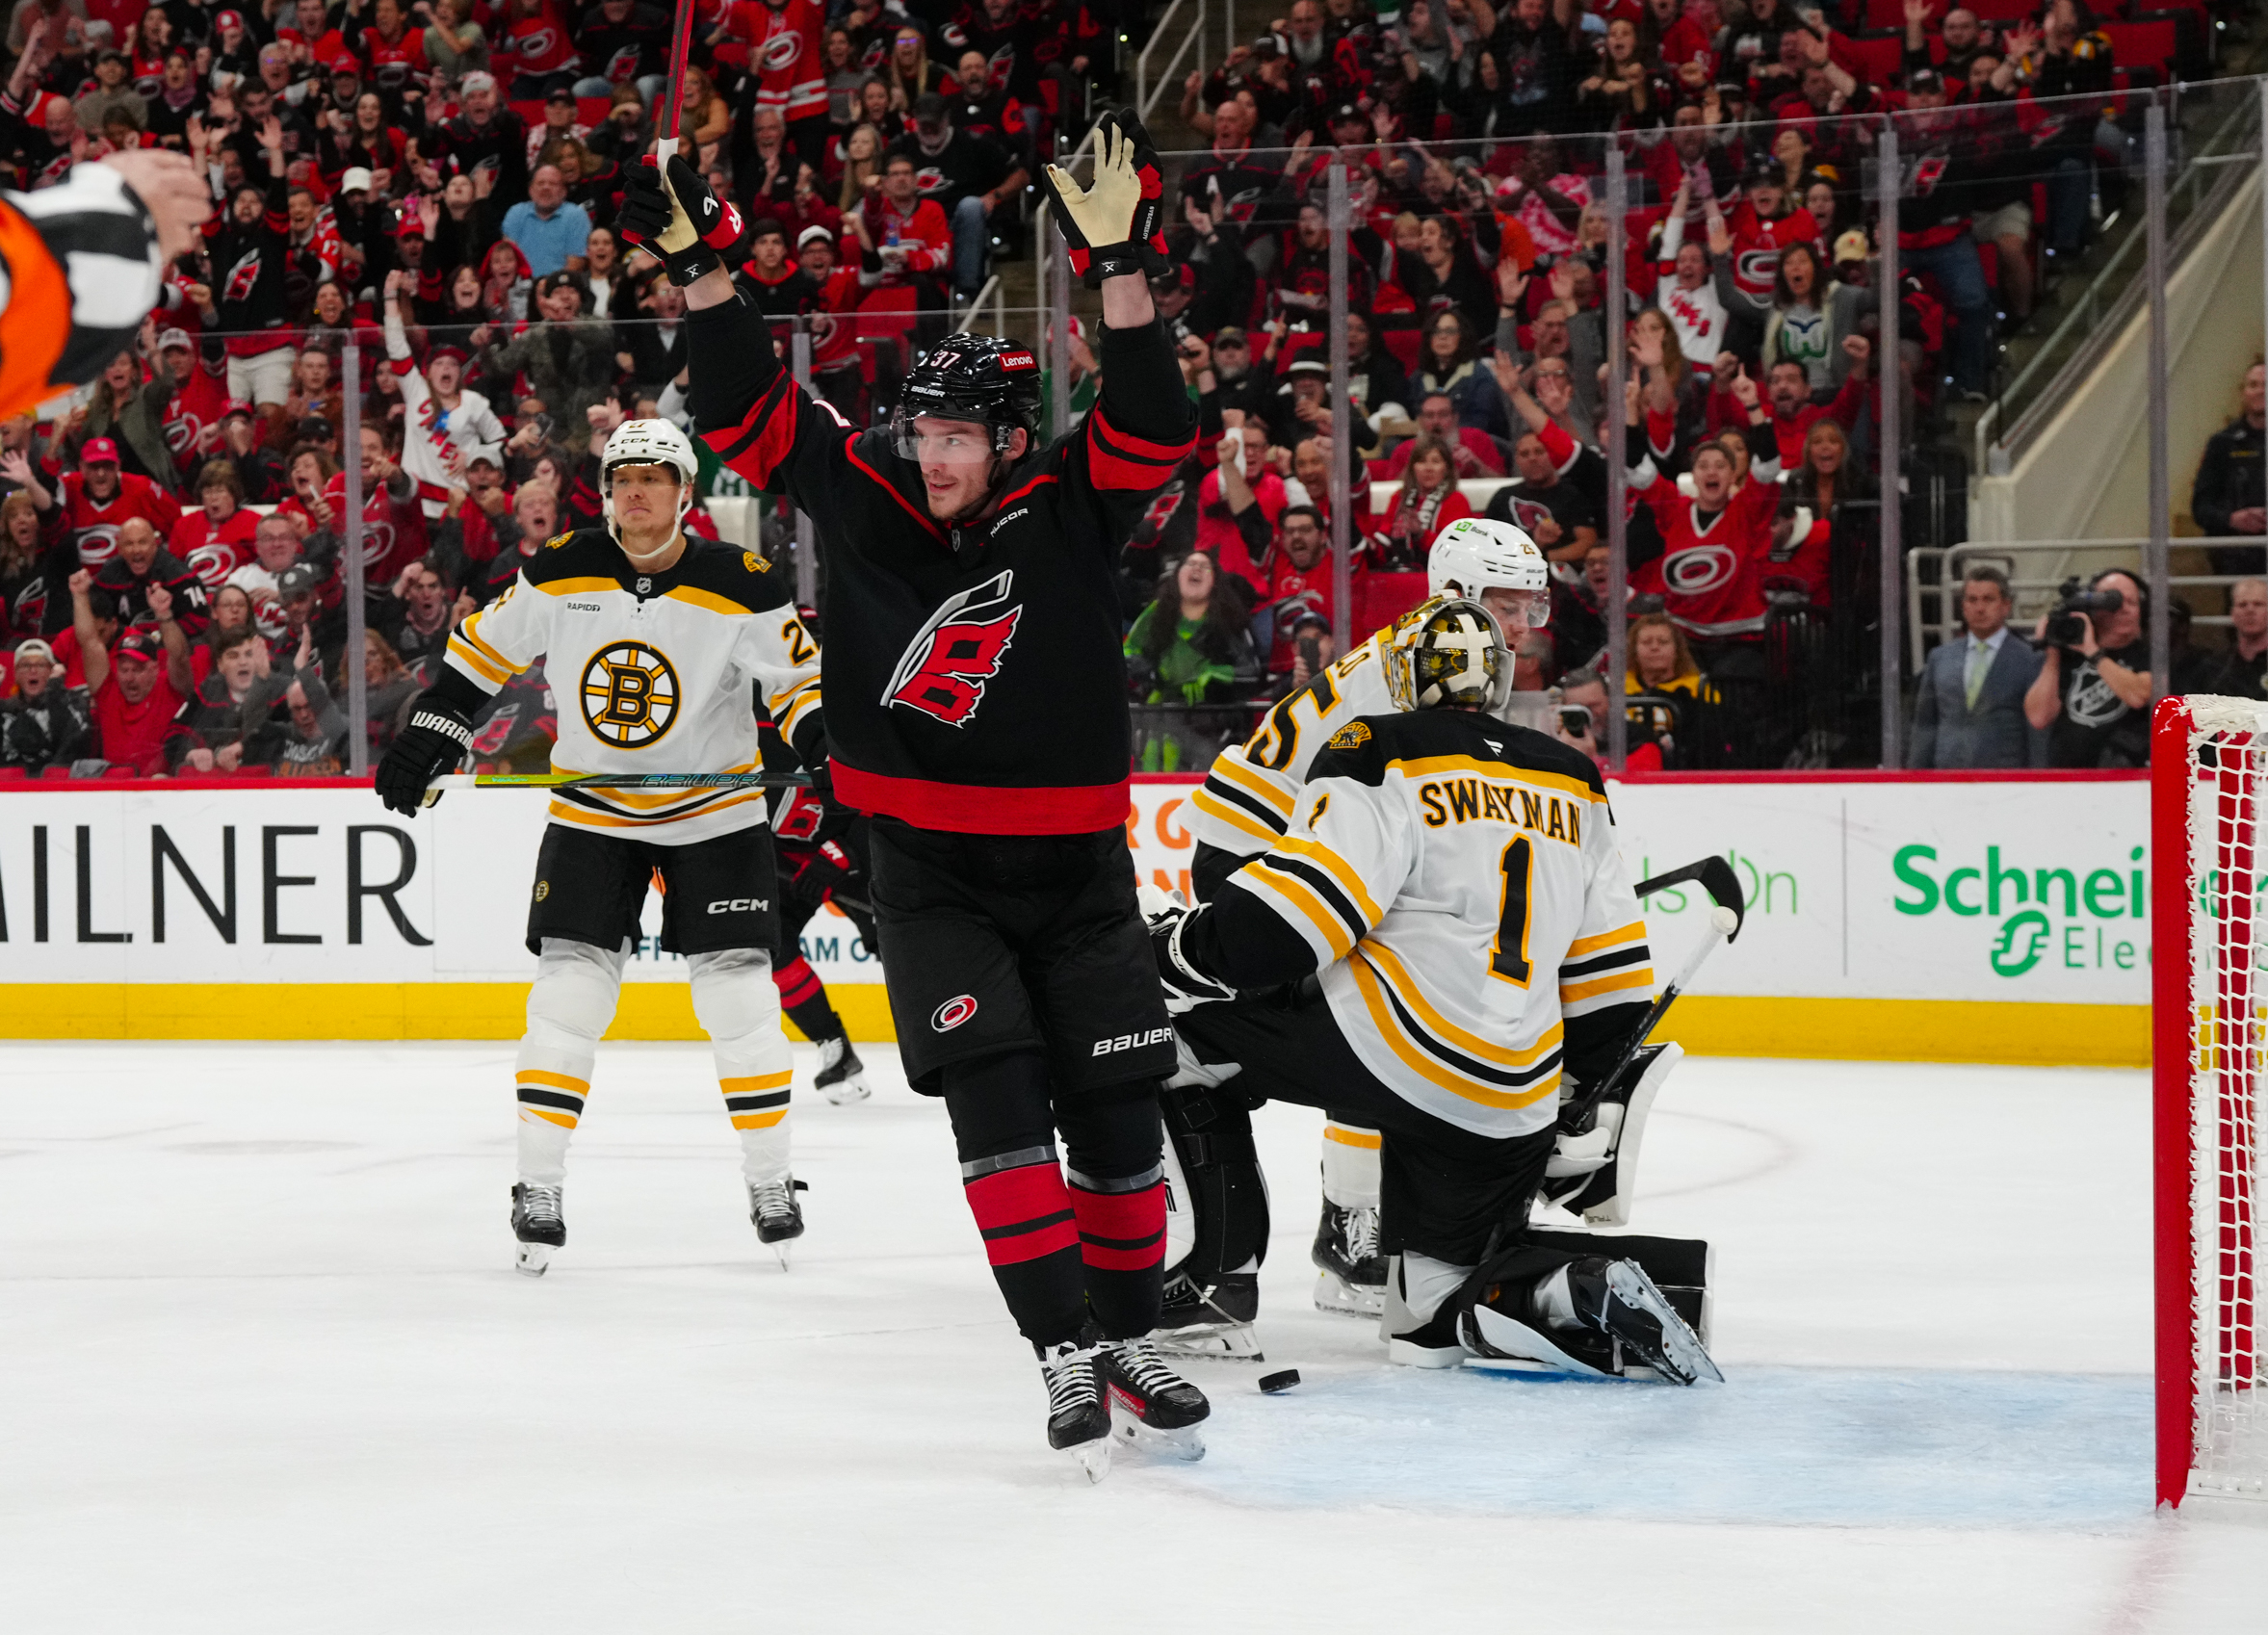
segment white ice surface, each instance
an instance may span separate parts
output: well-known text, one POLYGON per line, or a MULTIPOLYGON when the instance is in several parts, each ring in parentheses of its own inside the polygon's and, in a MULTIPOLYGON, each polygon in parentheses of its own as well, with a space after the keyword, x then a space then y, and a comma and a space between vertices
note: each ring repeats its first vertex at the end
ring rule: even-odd
POLYGON ((540 1282, 508 1270, 509 1047, 11 1045, 0 1057, 0 1631, 114 1631, 1307 1630, 2094 1632, 2268 1630, 2268 1527, 2243 1515, 2151 1514, 2146 1082, 2140 1074, 1687 1061, 1655 1114, 1638 1226, 1716 1242, 1718 1390, 1391 1371, 1366 1327, 1309 1308, 1317 1115, 1273 1107, 1259 1122, 1277 1208, 1263 1316, 1269 1366, 1298 1365, 1299 1389, 1263 1398, 1250 1366, 1196 1365, 1215 1403, 1207 1461, 1189 1467, 1125 1457, 1099 1490, 1044 1448, 1037 1373, 1001 1309, 961 1201, 942 1109, 904 1090, 889 1050, 871 1051, 879 1095, 850 1109, 800 1096, 794 1116, 811 1230, 784 1275, 743 1221, 735 1148, 699 1047, 610 1046, 570 1166, 568 1247, 540 1282))

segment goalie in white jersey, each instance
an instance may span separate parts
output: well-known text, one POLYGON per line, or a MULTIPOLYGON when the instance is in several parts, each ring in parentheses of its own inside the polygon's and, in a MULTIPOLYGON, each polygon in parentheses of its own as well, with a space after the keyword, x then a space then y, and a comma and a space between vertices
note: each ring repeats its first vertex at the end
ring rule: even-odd
MULTIPOLYGON (((691 443, 666 420, 629 420, 614 431, 601 456, 608 526, 560 534, 535 553, 503 598, 468 617, 448 642, 446 663, 378 770, 377 790, 389 808, 414 815, 434 777, 456 766, 471 740, 477 707, 538 660, 560 707, 554 770, 578 773, 754 773, 762 767, 754 691, 806 767, 825 766, 818 646, 798 617, 790 591, 756 555, 683 532, 697 470, 691 443)), ((711 1040, 723 1103, 740 1136, 751 1220, 782 1259, 803 1225, 790 1168, 788 1109, 793 1068, 769 969, 777 896, 763 789, 711 785, 652 791, 572 789, 557 792, 536 866, 526 942, 539 960, 517 1062, 518 1174, 512 1218, 520 1270, 538 1276, 565 1238, 561 1198, 567 1143, 585 1109, 597 1044, 613 1017, 623 967, 637 946, 646 891, 657 876, 665 893, 661 947, 686 956, 693 1012, 711 1040)))
POLYGON ((1619 1372, 1626 1356, 1678 1384, 1717 1375, 1699 1338, 1637 1262, 1528 1241, 1529 1208, 1553 1151, 1562 1073, 1595 1083, 1644 1016, 1654 987, 1645 926, 1618 850, 1603 787, 1588 757, 1539 733, 1492 718, 1509 686, 1511 660, 1492 616, 1471 600, 1431 603, 1377 653, 1395 710, 1343 724, 1313 760, 1281 836, 1195 910, 1175 906, 1153 916, 1153 941, 1182 1046, 1188 1120, 1216 1142, 1249 1135, 1249 1105, 1264 1099, 1350 1107, 1381 1129, 1381 1233, 1391 1264, 1382 1323, 1394 1361, 1447 1367, 1472 1355, 1512 1357, 1586 1371, 1619 1372))
MULTIPOLYGON (((1247 741, 1221 751, 1185 811, 1185 822, 1196 843, 1190 883, 1199 901, 1207 900, 1235 870, 1274 844, 1286 830, 1314 760, 1336 732, 1354 719, 1392 712, 1384 653, 1414 614, 1384 628, 1273 708, 1247 741)), ((1328 1106, 1321 1145, 1322 1208, 1312 1256, 1318 1272, 1315 1302, 1323 1311, 1374 1317, 1382 1308, 1386 1267, 1378 1247, 1379 1133, 1343 1107, 1328 1106)), ((1510 523, 1467 517, 1446 527, 1431 549, 1427 565, 1429 597, 1465 597, 1481 603, 1512 640, 1548 621, 1551 584, 1547 559, 1528 534, 1510 523)), ((1169 1265, 1165 1329, 1175 1349, 1240 1354, 1254 1348, 1249 1330, 1257 1310, 1256 1267, 1214 1266, 1212 1253, 1197 1253, 1169 1265)), ((1241 1219, 1264 1207, 1254 1155, 1238 1153, 1214 1184, 1222 1212, 1241 1219)))

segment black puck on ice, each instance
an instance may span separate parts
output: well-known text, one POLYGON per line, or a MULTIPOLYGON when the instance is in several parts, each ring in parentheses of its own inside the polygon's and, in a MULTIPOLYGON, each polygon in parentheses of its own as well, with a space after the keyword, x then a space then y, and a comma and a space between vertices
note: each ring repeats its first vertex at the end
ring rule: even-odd
POLYGON ((1294 1367, 1264 1375, 1259 1379, 1258 1385, 1261 1392, 1272 1394, 1283 1392, 1301 1384, 1299 1372, 1294 1367))

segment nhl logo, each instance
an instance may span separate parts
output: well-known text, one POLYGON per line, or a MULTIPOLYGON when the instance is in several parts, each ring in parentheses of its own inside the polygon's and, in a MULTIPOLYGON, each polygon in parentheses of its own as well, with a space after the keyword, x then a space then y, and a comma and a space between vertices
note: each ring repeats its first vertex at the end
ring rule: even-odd
POLYGON ((641 576, 637 580, 636 586, 637 591, 640 596, 650 593, 652 586, 651 577, 641 576))

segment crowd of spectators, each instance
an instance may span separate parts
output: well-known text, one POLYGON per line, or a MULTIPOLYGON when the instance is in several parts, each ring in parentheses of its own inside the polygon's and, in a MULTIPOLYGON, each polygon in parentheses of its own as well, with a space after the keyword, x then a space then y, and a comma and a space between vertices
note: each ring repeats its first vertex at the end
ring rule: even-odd
MULTIPOLYGON (((1874 650, 1881 373, 1890 371, 1909 437, 1891 465, 1988 390, 2001 341, 2123 201, 2140 108, 2118 91, 2164 82, 2176 65, 2156 35, 2114 39, 2146 10, 2099 13, 2077 0, 1982 11, 1927 0, 1409 0, 1391 14, 1352 0, 1296 0, 1258 41, 1186 79, 1180 114, 1211 144, 1179 170, 1174 273, 1157 286, 1204 419, 1197 459, 1128 554, 1134 696, 1153 707, 1265 703, 1301 669, 1292 628, 1304 614, 1330 615, 1331 580, 1305 558, 1310 528, 1330 529, 1327 473, 1336 437, 1352 445, 1356 621, 1365 632, 1415 600, 1431 540, 1457 517, 1480 513, 1524 526, 1551 557, 1557 583, 1549 652, 1523 656, 1522 686, 1584 689, 1604 668, 1608 415, 1628 426, 1629 610, 1658 650, 1642 664, 1633 640, 1623 685, 1637 743, 1672 766, 1864 764, 1877 756, 1874 650), (1350 165, 1350 424, 1337 427, 1328 401, 1328 161, 1350 165), (1897 333, 1883 336, 1878 213, 1866 189, 1886 117, 1899 132, 1897 333), (1628 165, 1624 313, 1609 312, 1603 174, 1610 143, 1628 165), (1192 549, 1214 559, 1203 597, 1190 594, 1179 558, 1192 549), (1628 401, 1607 402, 1610 352, 1628 347, 1628 401), (1217 609, 1225 597, 1246 613, 1241 640, 1227 641, 1217 609)), ((1203 756, 1213 726, 1196 712, 1145 741, 1146 766, 1203 756)), ((2186 45, 2204 12, 2161 33, 2186 45)))
MULTIPOLYGON (((1332 658, 1330 459, 1342 435, 1353 459, 1354 621, 1364 634, 1415 603, 1440 529, 1475 512, 1525 527, 1553 562, 1555 619, 1519 657, 1523 688, 1584 690, 1604 666, 1608 416, 1629 427, 1631 651, 1623 686, 1646 753, 1673 766, 1865 761, 1876 492, 1883 478, 1877 376, 1889 373, 1912 428, 1986 390, 1998 339, 2123 195, 2135 118, 2117 93, 2172 66, 2130 57, 2121 19, 2069 0, 1994 16, 1936 0, 1295 0, 1257 41, 1188 80, 1181 113, 1206 146, 1172 163, 1172 272, 1155 285, 1203 426, 1197 449, 1123 553, 1129 678, 1147 766, 1191 766, 1332 658), (1340 427, 1328 399, 1326 158, 1351 165, 1350 417, 1340 427), (1883 115, 1899 117, 1902 195, 1897 334, 1879 332, 1881 263, 1863 180, 1883 115), (1607 312, 1606 143, 1628 157, 1627 313, 1607 312), (1607 359, 1628 347, 1630 390, 1609 402, 1607 359)), ((195 0, 17 0, 7 36, 0 160, 26 190, 62 183, 71 162, 128 145, 171 145, 206 167, 220 209, 140 339, 87 391, 0 428, 0 598, 10 767, 294 773, 345 765, 345 664, 363 663, 378 748, 456 620, 502 590, 546 536, 598 517, 594 450, 626 415, 684 416, 684 301, 613 229, 625 175, 655 138, 671 13, 637 0, 269 0, 242 11, 195 0), (369 630, 362 654, 344 652, 346 465, 359 471, 369 630)), ((755 225, 743 288, 787 335, 808 334, 814 387, 857 422, 887 413, 903 364, 952 321, 1027 227, 1039 165, 1076 142, 1146 8, 1086 0, 723 0, 698 9, 681 128, 708 173, 755 225)), ((539 686, 515 683, 482 725, 482 760, 541 757, 553 706, 539 686)), ((1096 358, 1074 324, 1065 392, 1074 414, 1094 401, 1096 358)))
MULTIPOLYGON (((382 750, 459 618, 503 590, 547 536, 599 519, 595 451, 626 416, 684 416, 684 298, 614 231, 626 169, 649 154, 664 115, 672 7, 622 0, 15 0, 0 65, 0 169, 19 191, 65 184, 72 163, 146 144, 186 152, 208 173, 217 208, 200 251, 173 266, 159 310, 91 387, 0 427, 0 772, 284 775, 336 771, 349 764, 346 666, 364 666, 372 751, 382 750), (345 652, 347 465, 359 468, 367 623, 362 652, 345 652)), ((1096 77, 1115 72, 1117 18, 1100 0, 721 0, 696 8, 680 129, 707 174, 756 225, 743 288, 769 315, 813 334, 818 385, 849 413, 878 413, 908 357, 984 280, 992 254, 1023 232, 1029 180, 1060 133, 1082 130, 1096 77)), ((514 683, 480 725, 483 762, 541 762, 554 706, 538 683, 514 683)))

